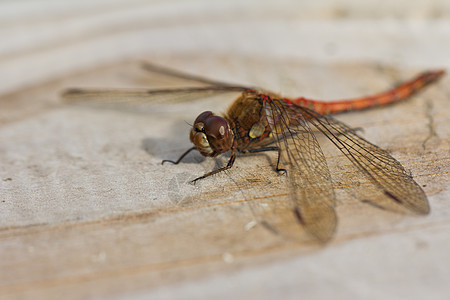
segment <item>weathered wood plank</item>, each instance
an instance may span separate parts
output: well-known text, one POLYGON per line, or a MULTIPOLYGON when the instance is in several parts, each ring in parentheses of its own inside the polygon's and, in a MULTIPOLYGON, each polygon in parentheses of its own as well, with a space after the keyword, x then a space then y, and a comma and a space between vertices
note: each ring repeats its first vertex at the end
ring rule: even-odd
MULTIPOLYGON (((429 197, 433 213, 427 217, 418 217, 381 210, 361 201, 366 185, 344 157, 325 144, 338 198, 339 227, 336 238, 323 249, 308 239, 298 224, 289 219, 282 207, 288 196, 284 180, 273 171, 273 156, 239 157, 233 169, 192 186, 185 182, 223 163, 227 159, 205 160, 195 153, 178 166, 160 165, 161 159, 174 159, 188 147, 188 124, 203 110, 224 111, 234 95, 172 105, 113 109, 63 104, 58 95, 64 88, 80 86, 129 87, 182 86, 182 82, 151 75, 139 68, 139 59, 145 59, 217 79, 261 86, 284 94, 329 99, 357 96, 379 91, 425 67, 450 66, 445 47, 446 24, 433 23, 435 30, 415 29, 430 33, 425 37, 400 28, 393 29, 384 23, 357 21, 350 14, 339 35, 345 43, 337 41, 322 49, 333 37, 334 15, 313 14, 310 19, 294 26, 304 41, 289 43, 287 27, 262 24, 250 17, 247 26, 262 34, 267 27, 279 33, 288 54, 299 48, 300 56, 287 56, 270 46, 265 54, 256 49, 256 56, 238 41, 247 40, 252 47, 258 45, 258 34, 251 38, 234 30, 236 8, 227 8, 230 15, 217 24, 210 17, 203 20, 225 36, 205 51, 205 40, 182 42, 187 31, 202 37, 209 36, 202 23, 180 32, 179 13, 174 7, 168 10, 168 18, 143 21, 153 6, 136 0, 127 8, 119 1, 104 11, 102 1, 71 3, 73 10, 61 7, 30 17, 29 10, 16 8, 17 18, 3 18, 4 32, 12 39, 10 45, 1 46, 0 101, 0 298, 69 299, 119 297, 207 297, 212 295, 222 298, 239 295, 251 298, 268 298, 275 294, 288 298, 317 298, 335 295, 374 298, 424 297, 439 298, 446 294, 449 265, 448 254, 450 158, 449 99, 448 78, 407 102, 380 109, 342 115, 338 118, 355 127, 362 127, 365 138, 389 150, 411 173, 429 197), (350 28, 352 24, 374 28, 379 25, 390 29, 383 33, 374 33, 376 38, 395 35, 394 47, 381 38, 379 50, 368 49, 361 37, 362 30, 350 28), (435 55, 425 56, 407 47, 417 46, 420 37, 437 49, 435 55), (255 221, 263 220, 283 227, 283 235, 276 234, 255 221), (18 27, 30 33, 34 27, 39 29, 36 38, 18 39, 18 27), (159 46, 136 41, 160 36, 159 46), (394 49, 403 49, 405 54, 396 66, 394 49), (306 23, 309 29, 317 27, 315 38, 303 31, 306 23), (104 17, 92 33, 88 27, 104 17), (237 51, 229 52, 230 42, 235 42, 237 51), (350 56, 346 45, 349 41, 354 48, 350 56), (383 63, 360 63, 369 58, 383 63), (330 287, 328 292, 321 288, 324 284, 330 287), (114 23, 121 16, 124 23, 114 23), (172 39, 160 38, 169 33, 172 39)), ((187 13, 183 20, 198 20, 196 13, 187 13)), ((255 15, 263 15, 271 6, 263 6, 255 15)), ((271 14, 276 20, 284 14, 271 14)), ((220 14, 212 8, 212 17, 220 14)), ((164 8, 156 5, 156 13, 164 8)))

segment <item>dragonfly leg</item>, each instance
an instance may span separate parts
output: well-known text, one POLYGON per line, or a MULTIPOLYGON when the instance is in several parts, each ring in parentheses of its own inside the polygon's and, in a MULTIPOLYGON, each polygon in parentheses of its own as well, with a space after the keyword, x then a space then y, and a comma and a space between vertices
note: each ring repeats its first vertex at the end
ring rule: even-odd
POLYGON ((163 163, 168 162, 174 164, 178 164, 187 154, 191 152, 191 151, 196 149, 197 148, 193 147, 189 149, 181 155, 178 159, 179 160, 174 161, 170 160, 164 160, 160 163, 163 164, 165 164, 163 163))
POLYGON ((278 149, 278 154, 276 170, 279 175, 287 175, 287 170, 283 168, 279 168, 280 159, 281 155, 280 151, 282 150, 278 149))
POLYGON ((246 150, 250 153, 255 153, 269 151, 278 151, 277 165, 275 170, 278 174, 283 175, 287 174, 287 170, 282 168, 279 168, 280 158, 280 149, 277 147, 264 147, 266 148, 252 149, 246 150))
POLYGON ((252 149, 248 149, 247 152, 252 153, 256 153, 270 151, 279 151, 278 147, 264 147, 266 148, 252 149))
POLYGON ((192 182, 190 182, 195 184, 197 181, 205 178, 218 173, 226 170, 231 168, 233 166, 236 156, 234 153, 232 153, 229 161, 228 162, 227 166, 220 168, 211 172, 205 174, 195 179, 192 182))

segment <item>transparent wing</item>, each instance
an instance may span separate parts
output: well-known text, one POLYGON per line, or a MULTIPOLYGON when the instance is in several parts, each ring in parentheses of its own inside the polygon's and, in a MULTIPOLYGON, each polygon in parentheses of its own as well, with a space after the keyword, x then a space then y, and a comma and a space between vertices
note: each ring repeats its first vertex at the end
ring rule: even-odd
POLYGON ((386 151, 371 143, 359 136, 349 127, 343 123, 329 116, 322 115, 312 110, 302 107, 298 107, 310 122, 333 142, 346 157, 368 176, 371 180, 382 192, 387 197, 417 214, 428 214, 430 210, 429 204, 426 195, 420 187, 406 171, 401 164, 386 151))
POLYGON ((264 105, 266 117, 279 149, 280 168, 286 169, 290 184, 291 194, 295 205, 294 210, 296 216, 307 232, 321 242, 327 242, 334 234, 337 224, 337 217, 335 213, 335 197, 330 174, 326 161, 318 142, 307 123, 301 114, 291 108, 287 102, 278 100, 267 100, 264 105))
POLYGON ((154 104, 163 102, 170 103, 184 102, 203 98, 230 92, 240 92, 249 89, 246 87, 230 84, 182 72, 168 68, 152 64, 147 62, 142 62, 142 69, 161 75, 207 85, 202 87, 169 88, 165 89, 155 89, 151 90, 143 89, 106 89, 72 88, 65 91, 61 94, 62 99, 67 102, 76 103, 84 102, 95 103, 120 104, 154 104))
POLYGON ((201 83, 214 86, 230 87, 234 87, 239 86, 235 84, 231 84, 203 77, 196 75, 186 73, 176 70, 165 67, 159 66, 152 63, 146 62, 142 62, 141 66, 144 70, 162 75, 168 76, 169 77, 181 79, 198 83, 201 83))
POLYGON ((64 101, 71 103, 81 103, 85 102, 92 103, 123 104, 142 104, 175 103, 199 99, 225 93, 234 92, 240 92, 246 89, 242 87, 220 86, 210 86, 206 87, 173 88, 169 89, 144 90, 134 89, 93 89, 73 88, 65 91, 60 95, 64 101))

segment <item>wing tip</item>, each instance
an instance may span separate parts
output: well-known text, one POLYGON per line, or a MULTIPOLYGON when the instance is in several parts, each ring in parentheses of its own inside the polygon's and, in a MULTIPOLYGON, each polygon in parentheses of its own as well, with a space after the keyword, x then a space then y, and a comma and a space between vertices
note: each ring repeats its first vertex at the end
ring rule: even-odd
POLYGON ((329 207, 328 213, 323 216, 312 222, 306 222, 301 213, 299 207, 294 207, 294 213, 296 217, 299 222, 303 227, 308 234, 318 242, 323 245, 324 245, 331 241, 334 236, 336 232, 337 226, 337 217, 333 207, 329 207))
POLYGON ((419 201, 406 201, 399 198, 392 193, 388 191, 384 191, 384 194, 395 201, 397 203, 405 207, 411 211, 419 215, 428 215, 430 212, 430 206, 428 201, 425 195, 422 190, 422 196, 419 201))
POLYGON ((64 101, 69 102, 73 102, 77 96, 81 95, 83 92, 83 90, 78 88, 70 88, 63 90, 60 94, 60 96, 64 101))

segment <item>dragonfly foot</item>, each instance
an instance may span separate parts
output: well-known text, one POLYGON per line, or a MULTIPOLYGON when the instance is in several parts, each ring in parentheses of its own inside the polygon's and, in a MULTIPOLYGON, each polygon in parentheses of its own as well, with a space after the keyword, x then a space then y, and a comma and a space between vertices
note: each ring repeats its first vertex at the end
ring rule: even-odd
POLYGON ((207 176, 200 176, 200 177, 193 179, 195 180, 190 181, 190 185, 191 184, 195 185, 197 182, 198 181, 205 178, 207 176))
POLYGON ((180 156, 177 161, 168 160, 164 160, 160 163, 163 164, 166 162, 169 162, 173 164, 178 164, 187 154, 191 152, 191 151, 196 149, 195 147, 191 147, 180 156))
POLYGON ((166 162, 174 164, 178 164, 178 162, 170 160, 162 160, 161 165, 162 163, 162 165, 166 162))
POLYGON ((282 168, 277 168, 276 171, 278 174, 282 176, 282 175, 286 175, 287 177, 287 170, 282 168))

